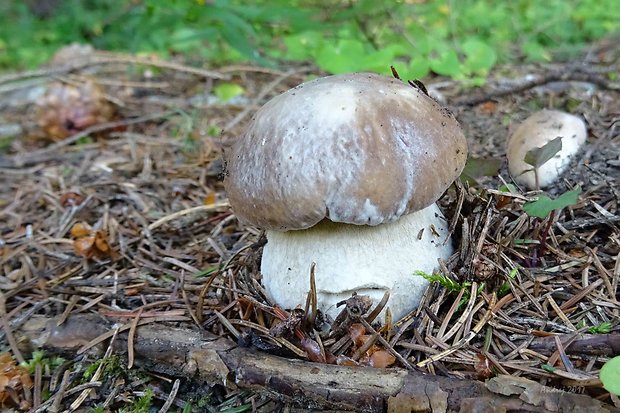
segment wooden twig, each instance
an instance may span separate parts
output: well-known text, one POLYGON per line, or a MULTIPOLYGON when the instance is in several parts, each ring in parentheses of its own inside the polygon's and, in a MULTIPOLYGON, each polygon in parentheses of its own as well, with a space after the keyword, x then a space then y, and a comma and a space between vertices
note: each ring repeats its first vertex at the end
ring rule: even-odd
MULTIPOLYGON (((312 405, 317 408, 362 412, 399 411, 438 411, 487 412, 499 411, 493 406, 502 406, 503 411, 550 412, 546 406, 552 406, 555 413, 582 411, 619 413, 620 410, 584 395, 569 393, 547 388, 524 378, 499 376, 486 383, 429 375, 397 368, 383 369, 339 366, 286 359, 240 347, 227 339, 214 336, 194 328, 173 327, 165 324, 139 326, 136 338, 136 357, 144 367, 179 377, 193 377, 211 384, 219 383, 248 389, 268 391, 302 406, 312 405), (557 403, 558 392, 562 394, 562 404, 557 403), (505 389, 511 389, 512 396, 506 395, 505 389), (475 405, 478 410, 470 410, 475 405)), ((79 327, 101 320, 87 315, 72 316, 55 331, 56 335, 83 334, 82 340, 93 339, 88 334, 92 329, 79 327)), ((49 321, 38 317, 29 321, 22 331, 23 339, 32 339, 45 334, 42 328, 49 321)), ((127 348, 125 335, 120 333, 114 345, 117 352, 124 353, 127 348)), ((48 346, 49 351, 72 351, 68 348, 55 348, 48 346)))

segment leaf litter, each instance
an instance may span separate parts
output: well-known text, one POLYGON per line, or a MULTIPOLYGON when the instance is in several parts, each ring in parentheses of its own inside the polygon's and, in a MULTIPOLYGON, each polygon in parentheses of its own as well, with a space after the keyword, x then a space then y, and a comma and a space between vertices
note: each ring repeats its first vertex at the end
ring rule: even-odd
MULTIPOLYGON (((514 94, 497 93, 493 81, 475 96, 480 107, 470 105, 457 82, 445 81, 441 90, 466 130, 472 157, 500 159, 509 129, 532 110, 532 105, 560 108, 570 104, 589 121, 590 138, 585 151, 576 158, 570 171, 549 195, 557 200, 578 185, 583 192, 543 213, 528 214, 526 206, 550 196, 541 192, 500 191, 511 182, 504 166, 490 174, 475 174, 476 182, 455 185, 441 200, 457 248, 454 257, 441 264, 420 308, 402 319, 379 325, 374 320, 385 305, 385 300, 373 308, 359 295, 342 303, 343 313, 330 327, 316 307, 316 297, 310 292, 307 302, 286 311, 269 302, 260 283, 260 256, 265 240, 261 230, 240 225, 230 210, 221 184, 222 156, 253 111, 268 98, 297 84, 314 71, 306 67, 280 71, 234 65, 213 71, 96 51, 88 62, 82 57, 65 67, 51 66, 34 73, 1 77, 3 109, 2 122, 18 124, 24 135, 11 141, 0 160, 0 292, 2 300, 2 338, 9 391, 2 400, 16 408, 37 411, 95 407, 112 410, 142 398, 147 388, 153 388, 153 404, 162 407, 233 407, 272 411, 283 403, 264 394, 176 379, 135 367, 133 347, 139 325, 191 326, 265 352, 322 363, 382 367, 397 366, 432 374, 465 379, 483 380, 507 375, 563 390, 583 393, 613 403, 597 377, 602 365, 619 352, 620 203, 620 97, 617 89, 596 86, 586 91, 567 80, 553 88, 542 82, 523 89, 517 84, 514 94), (35 86, 25 80, 35 77, 47 85, 59 77, 73 83, 96 81, 116 109, 116 120, 87 127, 70 138, 50 145, 38 129, 31 101, 18 101, 35 86), (63 354, 65 363, 36 362, 32 379, 15 364, 12 357, 27 360, 34 346, 21 329, 40 318, 62 324, 81 312, 116 322, 114 330, 103 330, 87 341, 54 335, 54 326, 47 328, 47 342, 80 350, 63 354), (114 368, 98 366, 88 382, 80 379, 90 365, 113 357, 112 342, 121 336, 128 337, 127 359, 114 368), (219 82, 242 86, 248 99, 220 101, 212 92, 219 82)), ((542 68, 512 67, 514 78, 542 68)), ((512 382, 500 391, 525 385, 512 382)), ((53 118, 45 114, 46 128, 53 118)))

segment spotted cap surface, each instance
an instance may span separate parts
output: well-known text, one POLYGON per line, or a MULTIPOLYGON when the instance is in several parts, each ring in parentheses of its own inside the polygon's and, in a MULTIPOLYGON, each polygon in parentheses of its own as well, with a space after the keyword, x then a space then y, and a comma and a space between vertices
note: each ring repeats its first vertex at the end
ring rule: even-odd
POLYGON ((335 222, 363 225, 375 225, 396 220, 405 214, 422 209, 434 203, 461 172, 467 157, 467 144, 459 124, 452 114, 419 89, 396 79, 369 73, 354 73, 320 78, 302 84, 272 99, 257 111, 243 135, 235 142, 227 157, 227 168, 224 183, 231 206, 240 220, 266 229, 287 230, 309 228, 325 218, 335 222))

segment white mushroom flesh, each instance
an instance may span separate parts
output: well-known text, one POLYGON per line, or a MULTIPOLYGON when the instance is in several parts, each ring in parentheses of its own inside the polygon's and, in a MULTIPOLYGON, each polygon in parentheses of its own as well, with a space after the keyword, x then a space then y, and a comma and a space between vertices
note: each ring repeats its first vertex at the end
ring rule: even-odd
POLYGON ((315 263, 315 280, 319 308, 332 317, 336 316, 342 308, 336 308, 337 303, 350 297, 353 292, 370 296, 376 303, 380 301, 386 290, 390 292, 389 306, 394 319, 398 319, 418 306, 428 285, 428 281, 414 272, 419 271, 430 273, 437 267, 439 258, 447 260, 453 251, 450 241, 444 244, 448 231, 448 224, 435 203, 423 210, 406 215, 396 222, 375 226, 365 226, 337 223, 325 220, 309 229, 283 232, 267 230, 268 244, 264 247, 261 269, 265 289, 271 300, 285 308, 293 308, 305 304, 310 285, 310 266, 315 263))

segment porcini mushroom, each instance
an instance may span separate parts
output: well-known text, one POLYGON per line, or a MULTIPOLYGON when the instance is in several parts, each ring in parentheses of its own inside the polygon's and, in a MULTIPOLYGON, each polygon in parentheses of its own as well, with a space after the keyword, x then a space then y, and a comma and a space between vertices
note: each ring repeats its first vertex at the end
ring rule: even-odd
POLYGON ((312 262, 316 263, 315 276, 319 308, 333 316, 339 312, 335 305, 355 292, 379 300, 387 290, 391 295, 388 305, 396 319, 417 306, 428 284, 424 278, 413 275, 416 270, 430 272, 437 267, 439 258, 447 259, 453 251, 449 240, 445 242, 448 231, 445 219, 435 202, 462 171, 467 157, 466 140, 456 119, 422 90, 396 79, 368 73, 356 73, 320 78, 300 85, 272 99, 257 111, 243 135, 235 142, 228 156, 225 185, 230 203, 240 221, 266 229, 267 243, 263 252, 261 271, 266 292, 274 302, 285 308, 292 308, 305 302, 309 286, 309 273, 312 262))
POLYGON ((543 110, 535 113, 530 116, 518 126, 508 141, 506 154, 510 173, 515 182, 529 189, 537 189, 546 187, 557 180, 568 166, 571 160, 585 142, 587 135, 585 123, 582 119, 574 115, 554 110, 543 110), (540 148, 558 137, 561 137, 561 149, 549 160, 536 168, 524 161, 527 153, 536 148, 540 148))

